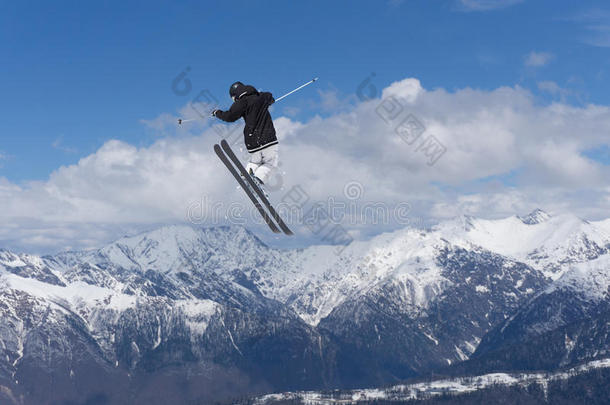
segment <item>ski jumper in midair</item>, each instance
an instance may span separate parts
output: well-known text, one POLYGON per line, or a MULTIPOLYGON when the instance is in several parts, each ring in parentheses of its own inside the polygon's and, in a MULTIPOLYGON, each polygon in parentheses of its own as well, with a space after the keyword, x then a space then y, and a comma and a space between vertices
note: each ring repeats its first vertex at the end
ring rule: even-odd
POLYGON ((236 82, 230 86, 229 93, 234 102, 228 111, 217 109, 212 111, 212 115, 226 122, 234 122, 240 118, 244 118, 245 126, 243 131, 246 148, 251 155, 246 169, 260 185, 265 183, 274 169, 278 167, 278 142, 272 119, 268 109, 275 101, 271 93, 267 92, 260 93, 252 86, 236 82))

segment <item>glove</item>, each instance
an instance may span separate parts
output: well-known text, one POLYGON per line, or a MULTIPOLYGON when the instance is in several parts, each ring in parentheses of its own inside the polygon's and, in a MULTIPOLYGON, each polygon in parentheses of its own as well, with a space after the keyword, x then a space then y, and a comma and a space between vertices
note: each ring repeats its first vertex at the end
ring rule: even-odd
POLYGON ((215 117, 216 117, 216 113, 221 110, 217 109, 214 109, 211 113, 212 116, 215 117))
POLYGON ((265 92, 264 95, 266 101, 268 106, 271 106, 275 101, 275 100, 270 92, 265 92))

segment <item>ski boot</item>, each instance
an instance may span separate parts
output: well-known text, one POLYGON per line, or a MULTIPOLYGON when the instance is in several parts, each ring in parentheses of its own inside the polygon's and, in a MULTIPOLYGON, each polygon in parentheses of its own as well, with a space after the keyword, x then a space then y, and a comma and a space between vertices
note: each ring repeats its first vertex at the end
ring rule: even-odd
POLYGON ((254 175, 253 171, 250 168, 249 172, 249 176, 250 175, 254 182, 260 189, 263 193, 265 197, 269 200, 269 195, 265 189, 264 184, 258 177, 254 175))

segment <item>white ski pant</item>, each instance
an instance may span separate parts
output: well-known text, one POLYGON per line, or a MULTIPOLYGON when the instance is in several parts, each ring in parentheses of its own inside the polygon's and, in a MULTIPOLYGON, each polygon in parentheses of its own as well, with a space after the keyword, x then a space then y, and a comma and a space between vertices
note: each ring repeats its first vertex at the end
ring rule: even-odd
POLYGON ((251 153, 249 162, 246 167, 247 172, 252 173, 264 183, 265 183, 274 169, 277 168, 279 162, 278 149, 279 144, 275 144, 257 152, 251 153))

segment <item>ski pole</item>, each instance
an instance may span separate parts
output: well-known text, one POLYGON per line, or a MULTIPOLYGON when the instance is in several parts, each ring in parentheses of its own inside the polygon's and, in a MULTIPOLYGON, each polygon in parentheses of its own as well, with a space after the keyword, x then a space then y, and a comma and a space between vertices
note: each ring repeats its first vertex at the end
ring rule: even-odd
POLYGON ((275 98, 275 102, 277 102, 295 92, 313 83, 318 80, 318 76, 310 81, 302 85, 291 91, 276 99, 275 98))
MULTIPOLYGON (((307 86, 313 83, 318 80, 318 77, 315 77, 315 78, 304 84, 287 93, 276 99, 275 98, 275 102, 277 102, 286 97, 307 86)), ((185 119, 179 118, 178 121, 179 126, 183 123, 198 120, 196 119, 185 119)))

